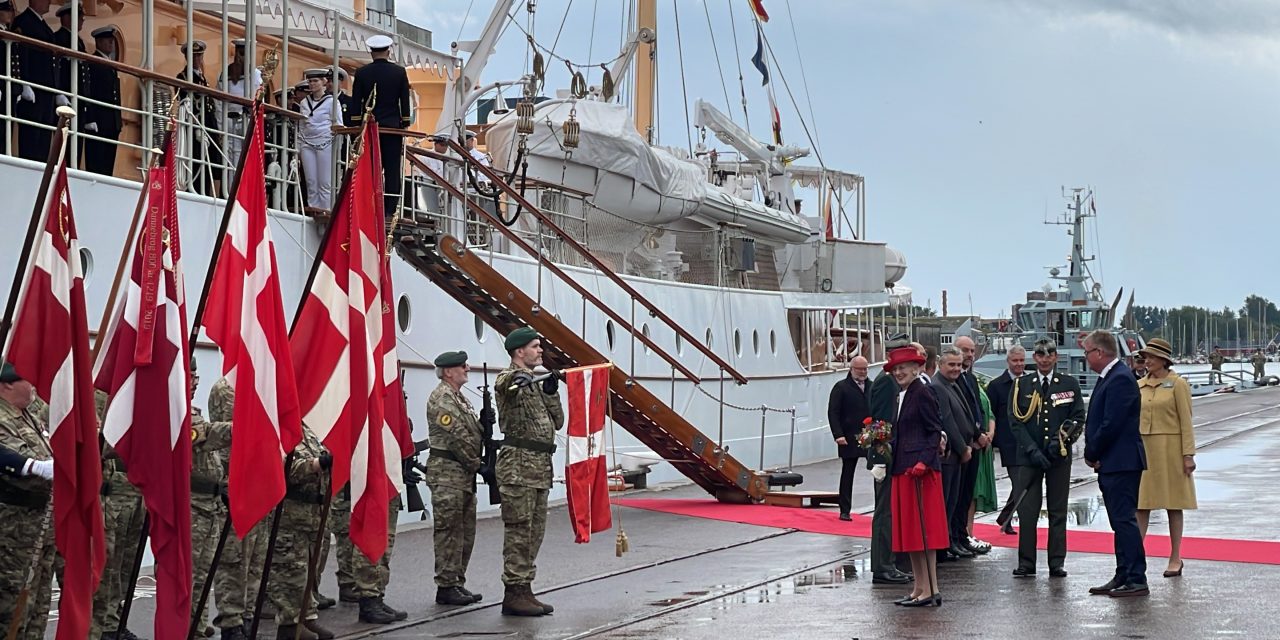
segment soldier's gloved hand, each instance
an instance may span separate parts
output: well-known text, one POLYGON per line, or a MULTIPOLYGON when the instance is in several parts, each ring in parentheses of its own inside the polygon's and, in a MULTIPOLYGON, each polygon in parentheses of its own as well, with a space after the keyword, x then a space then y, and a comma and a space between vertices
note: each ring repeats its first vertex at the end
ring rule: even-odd
POLYGON ((496 411, 491 407, 488 408, 482 408, 479 417, 481 423, 490 424, 496 424, 496 411))
POLYGON ((52 460, 37 460, 29 459, 24 467, 22 476, 34 476, 42 478, 46 480, 52 481, 54 470, 54 464, 52 460))
POLYGON ((552 375, 542 381, 542 389, 545 394, 550 395, 554 395, 558 393, 559 380, 554 371, 552 375))
POLYGON ((229 494, 229 489, 227 484, 221 484, 219 492, 219 496, 224 505, 228 508, 230 507, 229 494))
POLYGON ((320 454, 318 460, 321 470, 327 471, 331 469, 333 464, 333 459, 331 454, 327 451, 320 454))
POLYGON ((534 376, 530 373, 525 371, 521 371, 514 374, 512 380, 512 386, 518 388, 522 388, 532 384, 534 376))
POLYGON ((91 122, 85 125, 85 131, 93 133, 97 133, 99 130, 97 123, 91 122))
POLYGON ((415 485, 424 481, 424 478, 418 470, 410 465, 405 465, 403 471, 403 480, 405 485, 415 485))
POLYGON ((487 478, 493 475, 493 468, 488 465, 481 465, 477 471, 477 475, 481 476, 483 478, 487 478))
POLYGON ((67 96, 62 94, 58 94, 55 99, 57 106, 70 106, 70 101, 67 96))
POLYGON ((30 86, 23 86, 21 94, 20 99, 27 102, 33 103, 35 100, 34 92, 30 86))
POLYGON ((1026 450, 1034 465, 1043 470, 1049 469, 1051 465, 1049 460, 1041 450, 1032 446, 1026 450))

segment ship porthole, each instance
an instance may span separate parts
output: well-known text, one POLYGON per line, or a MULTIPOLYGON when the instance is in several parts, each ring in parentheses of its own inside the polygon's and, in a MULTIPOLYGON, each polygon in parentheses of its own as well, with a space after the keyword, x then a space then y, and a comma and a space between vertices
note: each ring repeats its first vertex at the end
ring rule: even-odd
POLYGON ((770 341, 770 349, 772 354, 775 355, 777 354, 777 342, 776 333, 774 330, 770 330, 770 335, 769 333, 770 341))
POLYGON ((705 334, 705 338, 704 343, 709 349, 713 347, 713 336, 712 329, 707 328, 705 334))
MULTIPOLYGON (((641 332, 645 339, 651 339, 649 327, 647 323, 643 323, 641 332)), ((648 344, 643 344, 643 352, 647 355, 650 351, 648 344)))
POLYGON ((615 340, 615 330, 613 320, 608 320, 606 323, 606 334, 608 347, 610 351, 614 350, 615 340))
POLYGON ((755 355, 758 356, 760 355, 760 338, 758 330, 753 330, 752 336, 753 350, 755 355))
POLYGON ((486 338, 485 324, 477 314, 474 319, 474 329, 477 342, 484 343, 486 338))
POLYGON ((408 334, 411 328, 412 312, 411 304, 408 296, 403 294, 398 298, 396 315, 398 327, 402 333, 408 334))
POLYGON ((80 261, 84 284, 87 287, 91 280, 94 266, 94 261, 92 252, 87 248, 81 247, 78 252, 80 261))
POLYGON ((740 331, 735 329, 734 334, 734 345, 735 353, 738 357, 742 355, 742 346, 741 335, 740 331))

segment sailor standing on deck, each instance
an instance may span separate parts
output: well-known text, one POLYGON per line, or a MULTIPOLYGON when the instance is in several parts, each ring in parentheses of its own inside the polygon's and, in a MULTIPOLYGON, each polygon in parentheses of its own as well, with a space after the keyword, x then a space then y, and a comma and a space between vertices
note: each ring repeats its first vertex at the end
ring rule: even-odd
MULTIPOLYGON (((234 51, 232 61, 227 67, 225 76, 220 75, 217 84, 218 89, 235 96, 253 100, 263 80, 261 72, 256 66, 252 67, 252 80, 248 81, 245 59, 245 40, 237 39, 233 41, 234 51)), ((219 102, 223 131, 227 133, 224 145, 228 164, 232 167, 237 167, 244 142, 244 137, 247 127, 246 116, 246 108, 240 104, 219 102)))
POLYGON ((300 102, 299 109, 304 118, 299 129, 298 138, 300 155, 307 186, 307 206, 327 210, 332 209, 332 166, 334 135, 331 127, 340 122, 340 106, 330 91, 330 80, 333 69, 325 68, 308 69, 304 74, 309 86, 310 93, 300 102))
MULTIPOLYGON (((204 195, 217 195, 217 185, 222 181, 222 155, 219 148, 209 143, 220 129, 220 120, 217 107, 212 98, 204 94, 190 95, 191 101, 190 110, 197 121, 190 126, 188 135, 192 161, 191 190, 204 195)), ((203 57, 207 44, 200 40, 194 40, 191 47, 192 69, 185 68, 175 77, 202 87, 209 87, 203 66, 203 57)), ((184 43, 180 50, 185 59, 188 49, 184 43)), ((186 97, 188 92, 179 89, 178 99, 186 97)))
MULTIPOLYGON (((81 66, 81 81, 80 94, 85 99, 80 102, 81 120, 81 131, 106 140, 83 139, 83 165, 86 170, 102 175, 113 175, 117 149, 116 143, 122 130, 121 99, 119 73, 113 68, 104 64, 86 63, 81 66)), ((107 25, 91 32, 95 42, 95 57, 113 61, 117 59, 119 28, 115 25, 107 25)))
MULTIPOLYGON (((88 52, 83 39, 77 34, 73 36, 71 29, 73 19, 72 12, 76 12, 79 22, 78 27, 83 29, 84 25, 83 15, 78 11, 78 4, 68 3, 59 8, 56 13, 60 23, 60 27, 54 34, 54 43, 64 48, 71 49, 74 39, 76 52, 88 52)), ((61 92, 55 98, 55 103, 61 106, 71 104, 67 94, 72 94, 72 75, 73 69, 76 65, 71 57, 59 57, 58 62, 58 82, 57 87, 61 92)), ((84 66, 80 66, 81 74, 84 66)))
MULTIPOLYGON (((12 98, 6 99, 6 94, 17 98, 21 93, 19 86, 6 81, 0 89, 0 116, 9 116, 12 98)), ((15 78, 20 76, 18 61, 18 49, 10 47, 10 53, 0 63, 0 70, 5 78, 15 78)), ((0 31, 12 31, 15 15, 15 8, 11 0, 0 0, 0 31)), ((0 153, 9 154, 8 142, 10 135, 9 120, 4 119, 5 125, 0 127, 0 153)))
MULTIPOLYGON (((412 122, 410 86, 406 69, 390 61, 391 47, 395 42, 388 36, 376 35, 365 40, 374 61, 355 71, 353 91, 356 112, 353 117, 357 124, 363 123, 367 108, 380 128, 408 129, 412 122)), ((384 216, 394 215, 400 203, 400 196, 403 186, 403 137, 383 132, 379 139, 384 176, 384 216)))
MULTIPOLYGON (((28 84, 12 84, 16 113, 19 119, 18 132, 18 156, 27 159, 44 161, 49 153, 53 128, 57 120, 54 97, 47 89, 55 86, 57 74, 57 61, 49 49, 28 46, 12 45, 17 52, 20 79, 28 84)), ((27 8, 14 19, 12 31, 45 43, 54 44, 54 33, 45 21, 44 15, 49 9, 51 0, 29 0, 27 8)))

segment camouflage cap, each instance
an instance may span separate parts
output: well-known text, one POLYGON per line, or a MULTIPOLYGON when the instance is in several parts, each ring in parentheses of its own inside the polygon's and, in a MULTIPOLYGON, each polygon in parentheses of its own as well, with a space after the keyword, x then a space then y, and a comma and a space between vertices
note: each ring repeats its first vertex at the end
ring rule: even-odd
POLYGON ((1057 348, 1055 342, 1050 338, 1044 337, 1037 340, 1034 345, 1034 354, 1039 355, 1049 355, 1057 352, 1057 348))
POLYGON ((13 365, 6 361, 0 368, 0 383, 13 383, 22 380, 22 379, 17 373, 13 365))
POLYGON ((466 364, 468 356, 465 351, 451 351, 443 353, 436 357, 433 363, 437 367, 443 368, 452 367, 457 367, 466 364))
POLYGON ((527 345, 539 337, 538 333, 530 327, 525 326, 515 330, 510 333, 504 341, 504 348, 509 352, 527 345))

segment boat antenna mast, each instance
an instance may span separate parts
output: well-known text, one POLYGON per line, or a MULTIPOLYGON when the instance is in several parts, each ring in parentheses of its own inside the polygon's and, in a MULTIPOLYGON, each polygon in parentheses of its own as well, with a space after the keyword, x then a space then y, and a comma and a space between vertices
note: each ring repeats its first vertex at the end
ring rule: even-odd
POLYGON ((1077 187, 1070 189, 1070 194, 1064 186, 1061 194, 1068 202, 1066 210, 1056 218, 1045 219, 1044 224, 1070 227, 1068 234, 1072 239, 1072 246, 1066 274, 1062 275, 1057 266, 1050 268, 1050 278, 1065 282, 1071 301, 1093 300, 1101 302, 1101 286, 1095 280, 1087 264, 1097 259, 1095 255, 1086 256, 1084 242, 1084 224, 1086 218, 1096 217, 1096 210, 1091 207, 1086 210, 1086 202, 1092 203, 1093 192, 1085 188, 1077 187))

